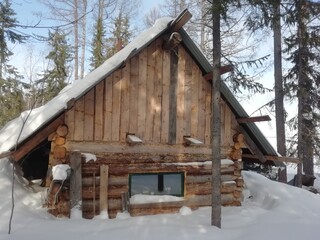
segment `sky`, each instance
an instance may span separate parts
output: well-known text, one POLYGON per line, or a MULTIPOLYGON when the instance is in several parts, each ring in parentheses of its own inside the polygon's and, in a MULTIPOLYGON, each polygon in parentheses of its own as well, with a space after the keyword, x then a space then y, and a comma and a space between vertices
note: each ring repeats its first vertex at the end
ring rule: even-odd
MULTIPOLYGON (((320 196, 303 189, 270 180, 256 173, 243 171, 243 177, 245 182, 244 199, 241 207, 222 207, 222 229, 210 225, 211 213, 211 207, 204 207, 194 211, 183 206, 177 214, 164 214, 149 216, 130 217, 128 213, 118 213, 116 219, 108 219, 106 212, 90 220, 82 219, 80 210, 76 208, 72 209, 71 219, 63 218, 58 219, 48 214, 42 206, 45 199, 45 192, 38 188, 28 186, 16 177, 15 184, 15 205, 10 235, 8 235, 8 226, 11 208, 11 166, 7 159, 0 159, 0 240, 24 240, 28 239, 39 240, 73 239, 82 240, 92 239, 99 240, 109 239, 116 240, 136 239, 141 240, 226 240, 237 240, 241 239, 250 240, 281 240, 285 239, 296 240, 307 239, 311 240, 319 239, 320 215, 320 196)), ((317 174, 316 186, 320 188, 320 180, 317 174)))

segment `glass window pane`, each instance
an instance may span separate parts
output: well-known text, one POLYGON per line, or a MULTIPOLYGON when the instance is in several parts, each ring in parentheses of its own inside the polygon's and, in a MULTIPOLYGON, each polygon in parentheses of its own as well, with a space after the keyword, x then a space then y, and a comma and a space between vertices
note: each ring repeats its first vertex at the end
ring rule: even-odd
POLYGON ((130 197, 136 194, 155 195, 166 195, 183 196, 184 190, 183 192, 184 177, 183 173, 154 173, 150 174, 130 174, 130 197))

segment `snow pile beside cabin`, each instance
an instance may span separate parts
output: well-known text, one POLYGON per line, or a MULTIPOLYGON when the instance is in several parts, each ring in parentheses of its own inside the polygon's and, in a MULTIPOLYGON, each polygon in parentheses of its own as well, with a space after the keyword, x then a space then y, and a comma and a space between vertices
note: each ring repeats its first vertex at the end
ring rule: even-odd
POLYGON ((247 187, 246 192, 250 198, 246 198, 242 206, 238 207, 222 207, 222 229, 210 226, 211 212, 211 207, 206 207, 193 211, 186 207, 182 207, 179 213, 137 217, 130 217, 127 213, 118 214, 116 219, 112 220, 98 216, 90 221, 82 219, 79 210, 73 209, 72 219, 55 219, 42 208, 42 194, 32 192, 29 188, 17 179, 15 181, 15 206, 11 236, 8 236, 8 224, 11 208, 11 179, 12 165, 6 160, 0 160, 0 193, 1 197, 0 208, 0 240, 12 238, 16 240, 35 239, 45 238, 49 240, 70 238, 79 240, 92 239, 103 239, 107 237, 112 239, 171 240, 177 239, 188 240, 198 239, 203 240, 210 240, 213 235, 215 240, 230 240, 239 239, 254 240, 258 239, 265 240, 272 238, 296 240, 307 239, 317 239, 319 235, 320 211, 320 197, 305 190, 269 180, 264 177, 252 172, 242 172, 247 187))

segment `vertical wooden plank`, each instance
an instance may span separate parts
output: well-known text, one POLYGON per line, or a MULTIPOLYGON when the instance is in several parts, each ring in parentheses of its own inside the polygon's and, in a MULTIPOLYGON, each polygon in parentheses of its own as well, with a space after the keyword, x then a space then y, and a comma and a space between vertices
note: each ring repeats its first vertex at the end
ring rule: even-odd
POLYGON ((70 179, 70 197, 71 209, 82 201, 82 184, 81 165, 81 153, 78 151, 74 151, 70 153, 70 166, 72 170, 72 173, 70 179))
POLYGON ((82 97, 76 101, 75 104, 75 116, 74 139, 76 141, 83 141, 84 139, 84 97, 82 97))
POLYGON ((74 127, 75 121, 74 110, 74 106, 73 106, 69 109, 68 109, 65 115, 65 122, 68 127, 69 131, 67 136, 66 137, 67 140, 73 140, 74 138, 74 127))
POLYGON ((112 100, 113 96, 112 87, 113 78, 112 75, 108 77, 107 77, 105 81, 105 93, 104 116, 104 133, 103 140, 106 141, 111 141, 112 137, 112 100))
POLYGON ((170 79, 169 100, 169 125, 168 140, 169 144, 175 144, 176 142, 176 134, 177 128, 176 124, 177 116, 177 92, 178 72, 178 60, 179 62, 178 55, 178 47, 174 48, 176 49, 171 50, 170 55, 170 79))
POLYGON ((176 143, 179 144, 183 143, 183 137, 185 134, 184 116, 185 108, 185 66, 186 62, 185 59, 186 55, 185 51, 181 45, 180 44, 179 51, 178 74, 177 89, 177 110, 176 123, 177 127, 176 132, 176 143))
POLYGON ((169 99, 170 79, 170 71, 171 73, 170 66, 170 52, 167 51, 163 51, 163 66, 162 93, 162 107, 161 112, 162 110, 161 117, 161 143, 168 143, 169 122, 169 99))
POLYGON ((147 98, 147 91, 146 93, 147 85, 147 74, 148 54, 147 49, 144 49, 139 55, 139 70, 138 91, 138 97, 137 95, 138 101, 138 126, 137 135, 141 137, 142 140, 145 140, 146 120, 146 118, 147 112, 146 114, 147 98))
POLYGON ((225 111, 226 105, 224 101, 222 99, 221 101, 220 112, 221 116, 220 114, 221 121, 220 119, 221 123, 220 122, 221 126, 221 145, 223 146, 227 146, 226 142, 225 133, 225 111))
POLYGON ((192 70, 192 80, 191 99, 191 136, 195 138, 199 137, 198 136, 198 111, 199 113, 198 104, 199 89, 198 72, 198 67, 194 64, 193 63, 192 70))
POLYGON ((92 141, 94 138, 94 117, 95 103, 94 105, 95 95, 94 88, 89 91, 89 92, 85 94, 84 99, 84 140, 87 141, 92 141))
POLYGON ((108 175, 109 177, 108 169, 109 169, 107 165, 101 165, 100 168, 100 195, 99 206, 100 214, 104 211, 108 211, 108 175))
POLYGON ((130 97, 129 93, 130 79, 130 71, 131 67, 130 65, 130 61, 128 61, 125 66, 121 71, 121 103, 120 124, 120 141, 125 142, 126 140, 126 134, 129 130, 129 124, 130 118, 129 111, 130 97))
POLYGON ((231 121, 232 113, 229 107, 226 104, 225 111, 225 139, 227 144, 229 145, 233 145, 233 141, 231 131, 231 121))
POLYGON ((153 128, 154 110, 153 106, 154 96, 154 80, 155 72, 154 74, 155 62, 155 43, 152 43, 152 44, 148 46, 147 51, 148 58, 147 63, 147 91, 146 89, 147 95, 146 99, 147 103, 146 119, 145 134, 145 141, 151 141, 153 138, 153 128))
MULTIPOLYGON (((205 84, 207 85, 206 92, 205 101, 206 99, 205 108, 205 142, 203 142, 207 145, 210 145, 211 143, 211 107, 212 109, 211 100, 211 84, 209 83, 210 84, 205 84)), ((207 81, 205 80, 203 79, 203 81, 207 81)))
POLYGON ((121 70, 117 70, 113 73, 112 92, 113 90, 112 107, 112 141, 119 141, 120 127, 120 118, 121 98, 121 80, 120 82, 121 74, 121 70))
POLYGON ((205 95, 206 90, 205 87, 205 83, 206 83, 202 77, 202 74, 200 70, 198 72, 198 76, 197 78, 199 82, 199 100, 198 104, 199 108, 198 117, 198 138, 199 140, 204 142, 205 128, 205 106, 206 108, 205 95))
POLYGON ((129 131, 130 133, 134 133, 136 134, 138 130, 138 103, 137 98, 138 94, 139 74, 139 56, 137 55, 131 59, 130 81, 129 92, 130 97, 129 110, 130 114, 129 131))
POLYGON ((103 130, 104 116, 103 118, 104 110, 104 81, 101 81, 95 88, 95 116, 94 121, 95 119, 94 126, 94 139, 97 141, 102 141, 103 137, 103 133, 104 129, 103 130))
POLYGON ((162 105, 161 107, 162 95, 162 77, 163 69, 162 71, 163 64, 162 51, 163 53, 162 46, 162 38, 158 38, 155 42, 156 43, 155 60, 155 76, 154 80, 155 84, 154 99, 154 114, 153 135, 153 142, 158 143, 160 142, 161 136, 161 111, 162 105))
POLYGON ((185 77, 185 100, 184 98, 185 104, 184 124, 185 135, 187 136, 191 136, 191 118, 192 98, 192 68, 193 64, 195 64, 190 56, 186 51, 185 54, 186 58, 185 77))

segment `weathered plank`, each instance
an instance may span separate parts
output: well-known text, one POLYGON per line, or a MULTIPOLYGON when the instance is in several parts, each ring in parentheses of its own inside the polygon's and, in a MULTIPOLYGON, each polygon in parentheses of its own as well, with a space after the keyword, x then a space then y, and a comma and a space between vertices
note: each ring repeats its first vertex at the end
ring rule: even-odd
POLYGON ((153 137, 153 126, 154 112, 153 99, 154 95, 154 91, 155 85, 154 87, 155 67, 155 43, 153 43, 148 46, 147 51, 147 81, 146 90, 147 96, 146 94, 147 107, 146 111, 145 130, 145 135, 144 140, 147 141, 152 141, 153 137))
POLYGON ((148 58, 148 53, 147 49, 144 49, 143 51, 139 53, 139 69, 138 90, 138 95, 136 100, 138 101, 138 120, 137 126, 138 124, 138 129, 136 134, 141 137, 142 140, 146 139, 145 138, 146 125, 147 107, 147 80, 149 81, 149 79, 147 79, 147 70, 148 58))
POLYGON ((129 104, 130 119, 129 124, 129 133, 137 133, 138 129, 138 103, 137 98, 138 94, 139 74, 139 56, 136 56, 131 59, 130 83, 129 90, 130 101, 129 104))
POLYGON ((70 198, 71 208, 72 208, 81 202, 82 198, 81 194, 82 192, 82 183, 81 178, 82 180, 81 169, 81 153, 78 151, 74 151, 70 153, 70 166, 72 170, 72 172, 70 180, 70 198))
POLYGON ((169 122, 168 143, 170 144, 174 144, 176 143, 177 123, 176 125, 177 117, 177 93, 178 73, 178 65, 179 59, 177 53, 178 55, 178 48, 176 48, 170 51, 170 78, 169 99, 169 122))
POLYGON ((65 123, 68 127, 68 135, 66 137, 67 140, 72 140, 74 139, 74 135, 75 119, 75 115, 74 111, 75 107, 73 106, 67 110, 65 114, 65 123))
POLYGON ((185 110, 185 68, 186 60, 185 62, 186 53, 182 46, 179 49, 179 56, 178 67, 177 72, 178 70, 177 87, 177 94, 176 98, 177 98, 176 102, 177 106, 176 113, 176 143, 181 145, 184 141, 183 136, 186 136, 184 127, 185 115, 184 116, 185 110))
POLYGON ((104 114, 104 133, 103 140, 106 141, 111 141, 112 137, 112 117, 113 113, 112 109, 113 93, 112 82, 113 84, 113 79, 112 75, 108 77, 107 77, 105 81, 105 95, 104 114))
POLYGON ((121 69, 121 103, 120 124, 120 141, 125 143, 126 139, 126 134, 128 133, 129 129, 130 114, 129 109, 130 100, 129 89, 131 85, 131 79, 130 75, 131 65, 131 61, 127 61, 125 67, 121 69))
POLYGON ((121 70, 116 70, 113 74, 112 91, 113 89, 112 104, 112 141, 119 141, 120 127, 120 118, 121 98, 121 80, 120 82, 121 76, 121 70))
POLYGON ((87 141, 92 141, 94 138, 94 117, 95 111, 94 113, 95 107, 95 96, 94 88, 89 91, 89 92, 85 94, 84 99, 84 140, 87 141))
POLYGON ((169 98, 170 80, 170 71, 171 73, 170 66, 170 55, 171 54, 166 51, 164 52, 163 53, 163 72, 162 77, 163 75, 162 86, 162 90, 163 94, 162 95, 162 104, 161 125, 161 143, 168 143, 169 125, 169 112, 170 106, 169 98))
POLYGON ((105 81, 100 81, 95 88, 95 108, 94 127, 94 140, 99 141, 103 140, 103 136, 104 128, 103 130, 104 122, 104 100, 103 102, 104 96, 104 85, 105 81))
POLYGON ((74 140, 79 141, 85 140, 84 139, 84 97, 82 97, 76 101, 75 104, 75 119, 74 136, 74 140))
POLYGON ((100 168, 100 200, 99 198, 100 208, 99 206, 100 213, 108 210, 108 177, 109 179, 108 166, 106 165, 101 165, 100 168))
POLYGON ((161 116, 162 108, 161 104, 162 98, 162 75, 163 71, 162 69, 163 65, 162 48, 162 38, 158 38, 155 42, 156 46, 155 47, 155 70, 154 83, 156 87, 154 89, 154 101, 153 99, 154 111, 153 132, 153 142, 157 143, 160 142, 161 136, 161 116))

